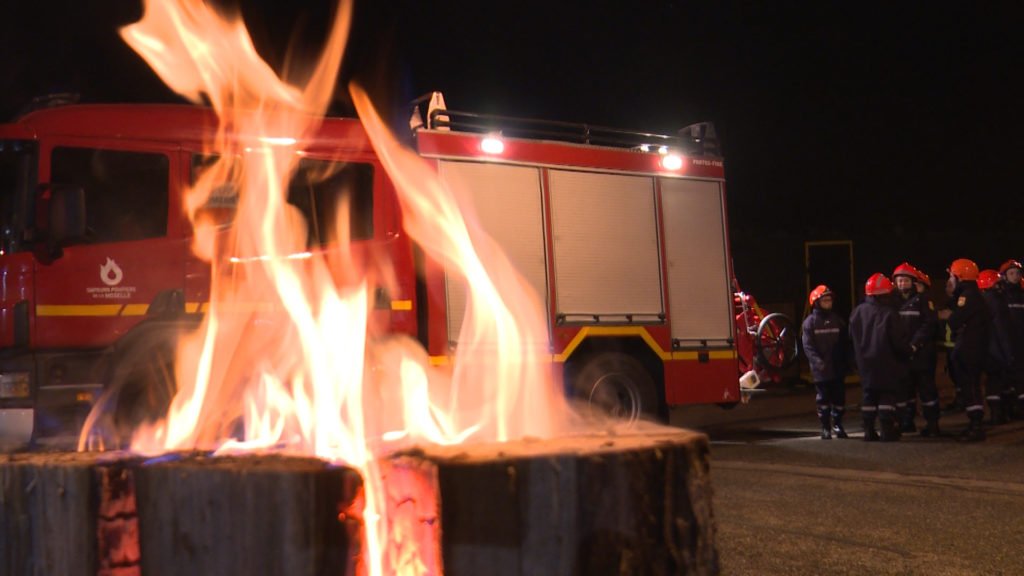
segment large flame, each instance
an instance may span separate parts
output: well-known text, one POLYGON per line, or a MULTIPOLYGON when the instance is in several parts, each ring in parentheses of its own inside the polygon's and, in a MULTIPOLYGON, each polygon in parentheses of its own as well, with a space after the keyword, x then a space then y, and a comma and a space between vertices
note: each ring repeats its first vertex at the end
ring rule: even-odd
MULTIPOLYGON (((395 290, 388 261, 358 257, 342 223, 328 252, 307 252, 305 220, 286 200, 287 184, 305 143, 313 137, 333 92, 349 27, 351 5, 341 4, 321 56, 307 77, 282 79, 259 57, 240 18, 223 16, 199 0, 146 0, 143 20, 122 30, 123 37, 173 89, 196 103, 209 103, 220 120, 208 146, 218 159, 187 193, 184 207, 195 224, 194 252, 211 263, 212 281, 209 308, 200 330, 180 344, 176 372, 178 390, 165 421, 137 430, 131 448, 144 453, 200 448, 234 451, 271 449, 313 455, 358 467, 364 475, 365 567, 370 574, 419 574, 428 569, 385 516, 378 460, 396 449, 423 442, 443 444, 553 435, 564 420, 564 403, 545 357, 547 338, 539 301, 492 241, 466 217, 458 195, 441 184, 431 166, 397 143, 358 84, 349 90, 377 155, 397 189, 406 233, 455 278, 463 277, 470 288, 459 345, 450 368, 432 367, 424 350, 409 338, 383 333, 370 322, 374 291, 380 286, 395 290), (206 215, 211 199, 227 190, 237 192, 237 207, 230 227, 206 215)), ((349 222, 342 209, 336 221, 349 222)))

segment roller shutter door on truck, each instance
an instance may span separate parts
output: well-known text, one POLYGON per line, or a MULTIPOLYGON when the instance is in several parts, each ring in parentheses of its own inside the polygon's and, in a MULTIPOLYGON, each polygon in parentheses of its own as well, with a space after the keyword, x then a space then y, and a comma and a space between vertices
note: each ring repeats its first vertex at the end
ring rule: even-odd
MULTIPOLYGON (((512 263, 537 293, 546 310, 548 293, 545 254, 545 244, 540 172, 538 168, 485 163, 444 161, 439 165, 442 179, 468 195, 479 223, 504 250, 512 263)), ((456 342, 464 319, 467 289, 463 279, 446 275, 446 287, 449 340, 456 342)))
POLYGON ((557 313, 566 322, 657 322, 664 311, 662 294, 654 182, 652 177, 559 170, 549 170, 557 313))
POLYGON ((720 182, 662 178, 660 184, 665 227, 665 237, 671 329, 672 339, 696 344, 700 340, 725 344, 732 337, 733 321, 732 294, 729 283, 722 192, 720 182))

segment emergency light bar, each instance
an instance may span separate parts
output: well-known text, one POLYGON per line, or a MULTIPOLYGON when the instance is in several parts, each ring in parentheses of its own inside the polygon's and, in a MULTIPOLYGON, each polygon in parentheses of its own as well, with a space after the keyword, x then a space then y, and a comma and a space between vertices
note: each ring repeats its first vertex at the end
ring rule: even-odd
MULTIPOLYGON (((670 155, 674 149, 690 155, 718 155, 718 143, 713 123, 703 122, 687 126, 674 136, 627 130, 587 124, 497 115, 447 109, 439 92, 431 92, 411 102, 412 114, 410 126, 414 133, 418 129, 470 132, 489 135, 500 131, 503 136, 518 138, 543 139, 628 148, 645 152, 657 152, 664 155, 670 155), (427 105, 425 119, 421 110, 422 105, 427 105)), ((499 145, 488 136, 488 149, 497 149, 499 145)), ((487 154, 499 154, 503 152, 492 152, 481 148, 487 154)), ((679 160, 669 160, 669 166, 675 165, 679 160)))

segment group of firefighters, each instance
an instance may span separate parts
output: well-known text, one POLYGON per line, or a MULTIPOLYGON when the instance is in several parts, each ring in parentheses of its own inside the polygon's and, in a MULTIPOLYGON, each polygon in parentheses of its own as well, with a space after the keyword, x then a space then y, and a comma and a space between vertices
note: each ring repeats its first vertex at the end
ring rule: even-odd
POLYGON ((1021 262, 1008 260, 997 269, 980 270, 974 261, 959 258, 951 263, 946 288, 947 306, 937 311, 927 292, 932 282, 927 274, 905 262, 895 268, 891 279, 880 272, 872 275, 865 284, 865 300, 854 309, 847 324, 833 309, 833 295, 826 285, 818 285, 809 295, 811 312, 802 324, 802 343, 816 389, 816 403, 822 439, 848 438, 842 421, 845 409, 845 378, 851 365, 850 352, 855 360, 863 390, 861 407, 865 441, 897 441, 903 433, 916 432, 918 399, 925 425, 920 431, 921 436, 939 436, 940 400, 936 385, 937 345, 942 331, 951 345, 945 365, 957 391, 956 405, 966 410, 969 424, 958 438, 965 441, 985 440, 984 411, 987 400, 992 426, 1024 417, 1024 294, 1021 262), (946 330, 939 331, 940 320, 946 323, 946 330))

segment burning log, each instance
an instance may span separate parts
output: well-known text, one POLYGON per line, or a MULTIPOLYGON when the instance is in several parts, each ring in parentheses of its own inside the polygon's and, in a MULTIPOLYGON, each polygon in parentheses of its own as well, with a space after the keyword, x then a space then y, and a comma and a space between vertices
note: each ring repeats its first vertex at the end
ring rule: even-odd
POLYGON ((10 456, 0 462, 0 573, 12 575, 52 574, 118 576, 174 574, 219 574, 342 575, 351 573, 348 526, 339 520, 339 512, 352 504, 361 482, 355 471, 310 458, 258 456, 212 458, 200 455, 170 455, 153 461, 116 454, 49 454, 10 456))
POLYGON ((333 575, 351 574, 349 536, 339 516, 356 498, 361 481, 356 471, 309 458, 246 455, 238 457, 194 457, 165 461, 137 469, 136 476, 143 572, 147 576, 194 574, 333 575))
POLYGON ((483 574, 517 576, 544 574, 618 575, 623 574, 718 574, 718 557, 715 545, 706 436, 682 431, 673 433, 525 441, 469 447, 430 448, 393 457, 383 473, 388 494, 388 516, 402 518, 401 508, 416 509, 421 519, 421 546, 440 549, 444 575, 455 576, 483 574))
MULTIPOLYGON (((429 574, 521 576, 539 574, 714 574, 718 572, 706 436, 681 431, 624 436, 592 436, 471 446, 433 447, 405 452, 381 461, 389 528, 386 566, 417 561, 429 574)), ((0 462, 0 571, 9 575, 51 574, 120 576, 174 574, 360 574, 361 480, 353 470, 309 458, 247 455, 234 457, 174 454, 151 460, 120 454, 50 454, 8 456, 0 462)))
POLYGON ((0 568, 0 572, 14 576, 41 574, 93 575, 97 573, 97 507, 95 503, 98 486, 97 481, 99 458, 96 454, 25 454, 0 457, 0 568))

